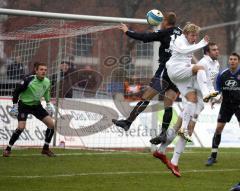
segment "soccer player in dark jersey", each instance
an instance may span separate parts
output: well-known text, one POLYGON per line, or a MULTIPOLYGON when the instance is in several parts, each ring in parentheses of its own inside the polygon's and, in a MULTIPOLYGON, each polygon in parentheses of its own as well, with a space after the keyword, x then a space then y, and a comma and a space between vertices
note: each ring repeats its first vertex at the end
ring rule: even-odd
POLYGON ((35 75, 31 75, 26 77, 16 88, 13 93, 13 106, 11 112, 10 110, 11 115, 17 116, 18 122, 18 127, 13 133, 11 137, 8 145, 3 152, 3 157, 9 157, 11 153, 11 149, 12 147, 26 127, 26 122, 28 114, 32 114, 38 119, 42 121, 47 127, 45 138, 45 143, 41 153, 50 157, 56 156, 49 148, 49 143, 50 143, 54 133, 54 122, 50 116, 53 111, 53 109, 50 103, 50 80, 46 77, 47 69, 47 65, 44 63, 37 63, 35 66, 35 75), (47 110, 45 110, 41 104, 42 97, 44 97, 47 104, 47 110))
POLYGON ((230 121, 234 113, 240 125, 240 68, 239 63, 240 59, 240 55, 236 53, 232 53, 229 58, 229 68, 219 73, 218 78, 217 76, 216 86, 218 91, 221 92, 221 99, 222 101, 218 117, 217 125, 214 136, 213 135, 212 146, 212 151, 211 155, 208 159, 206 165, 208 166, 212 166, 216 161, 218 150, 219 145, 221 141, 221 134, 224 128, 226 123, 230 121))
POLYGON ((127 131, 130 127, 132 123, 141 112, 145 110, 151 99, 155 96, 160 93, 164 95, 165 93, 164 100, 164 104, 165 110, 163 118, 162 127, 162 133, 156 138, 155 138, 153 142, 150 140, 153 144, 158 144, 166 140, 166 131, 171 121, 172 117, 172 106, 173 102, 177 97, 179 91, 175 85, 171 81, 168 76, 165 65, 171 56, 171 53, 169 49, 171 38, 175 38, 180 35, 181 35, 182 31, 177 27, 175 27, 176 19, 176 15, 172 12, 168 12, 164 17, 162 25, 162 29, 154 32, 148 33, 141 33, 130 31, 126 25, 124 24, 121 25, 120 28, 126 35, 134 39, 139 40, 146 42, 160 41, 161 44, 159 48, 159 67, 151 81, 149 87, 145 91, 141 99, 134 108, 131 112, 129 117, 125 120, 120 120, 112 119, 113 123, 127 131))

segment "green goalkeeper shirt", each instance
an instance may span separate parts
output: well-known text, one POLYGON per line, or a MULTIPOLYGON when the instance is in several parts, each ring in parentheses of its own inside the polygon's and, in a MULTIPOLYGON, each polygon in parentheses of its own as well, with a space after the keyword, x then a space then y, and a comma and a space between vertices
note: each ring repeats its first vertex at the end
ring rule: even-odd
POLYGON ((46 102, 49 102, 50 100, 50 81, 46 76, 43 80, 39 80, 36 76, 37 75, 32 75, 27 77, 22 81, 20 83, 16 88, 13 93, 13 102, 15 105, 18 101, 19 100, 25 104, 31 106, 35 105, 39 105, 41 102, 42 97, 44 97, 46 102))

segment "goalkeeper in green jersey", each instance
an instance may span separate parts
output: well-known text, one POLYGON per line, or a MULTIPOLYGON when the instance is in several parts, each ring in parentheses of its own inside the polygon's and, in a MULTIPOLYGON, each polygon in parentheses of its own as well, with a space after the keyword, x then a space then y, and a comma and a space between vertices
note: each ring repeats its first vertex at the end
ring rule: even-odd
POLYGON ((46 77, 47 69, 47 65, 44 63, 35 63, 35 75, 31 75, 27 77, 22 81, 17 86, 13 93, 13 106, 10 112, 10 114, 17 117, 18 121, 18 127, 13 133, 10 139, 9 143, 7 147, 3 152, 3 156, 6 157, 10 156, 12 147, 26 127, 26 122, 28 114, 32 114, 38 119, 42 121, 47 127, 45 138, 45 142, 41 153, 50 157, 55 156, 53 152, 49 149, 49 143, 50 143, 54 133, 54 124, 53 120, 51 116, 54 110, 50 103, 50 80, 46 77), (47 104, 46 110, 41 104, 41 100, 43 96, 47 104))

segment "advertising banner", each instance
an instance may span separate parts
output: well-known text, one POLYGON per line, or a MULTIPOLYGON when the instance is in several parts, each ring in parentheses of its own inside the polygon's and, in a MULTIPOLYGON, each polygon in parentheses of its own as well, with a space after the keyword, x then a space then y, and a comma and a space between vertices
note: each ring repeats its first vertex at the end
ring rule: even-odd
MULTIPOLYGON (((140 114, 131 126, 130 131, 125 131, 119 127, 117 127, 112 123, 112 119, 124 119, 129 113, 136 102, 132 102, 131 104, 107 99, 86 99, 82 100, 66 99, 60 100, 57 122, 56 146, 76 147, 87 148, 143 148, 151 146, 149 140, 154 136, 158 134, 161 124, 164 111, 163 108, 163 103, 152 102, 146 111, 140 114)), ((193 135, 193 143, 189 143, 188 146, 207 147, 211 147, 212 139, 217 123, 217 118, 220 105, 216 105, 214 109, 211 109, 210 105, 206 104, 205 107, 200 116, 193 135)), ((19 146, 41 146, 44 142, 46 126, 40 121, 33 116, 29 115, 26 129, 15 144, 19 146)), ((7 145, 12 133, 17 128, 17 119, 9 115, 10 108, 12 104, 10 98, 0 98, 0 145, 7 145)), ((229 124, 227 123, 222 135, 221 147, 240 147, 240 129, 236 117, 234 116, 229 124)), ((176 121, 180 110, 179 104, 175 102, 173 118, 170 127, 172 127, 176 121)))

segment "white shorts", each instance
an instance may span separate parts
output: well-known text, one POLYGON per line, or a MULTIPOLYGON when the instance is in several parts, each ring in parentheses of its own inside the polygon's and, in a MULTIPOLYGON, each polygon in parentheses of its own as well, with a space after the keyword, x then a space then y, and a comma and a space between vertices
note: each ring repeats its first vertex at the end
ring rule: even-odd
POLYGON ((192 69, 193 65, 192 64, 188 65, 179 64, 179 65, 174 64, 170 65, 172 64, 168 65, 167 70, 169 78, 174 82, 179 81, 185 81, 192 77, 193 76, 192 69))
POLYGON ((192 71, 193 64, 190 65, 173 65, 169 65, 167 69, 168 75, 171 80, 177 87, 182 95, 183 96, 185 96, 188 92, 193 91, 194 91, 194 77, 192 71))

